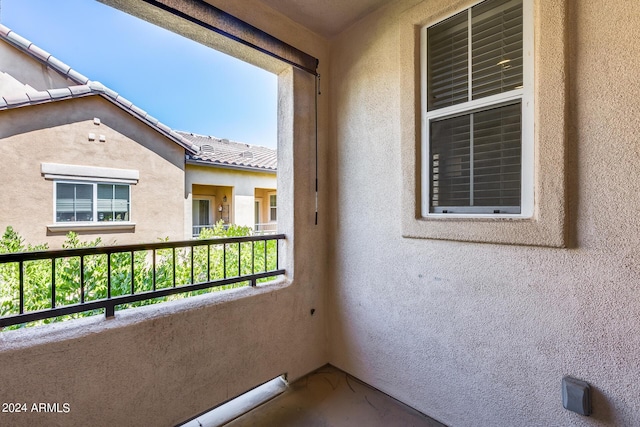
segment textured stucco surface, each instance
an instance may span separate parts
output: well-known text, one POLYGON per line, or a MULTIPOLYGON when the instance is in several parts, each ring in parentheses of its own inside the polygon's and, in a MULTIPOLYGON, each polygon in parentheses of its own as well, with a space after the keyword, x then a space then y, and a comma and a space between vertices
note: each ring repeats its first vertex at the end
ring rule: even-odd
MULTIPOLYGON (((331 263, 335 266, 335 279, 329 292, 331 358, 333 364, 446 424, 464 426, 548 425, 631 426, 640 424, 639 350, 640 304, 637 293, 640 280, 637 207, 640 203, 637 178, 640 173, 637 100, 639 89, 640 46, 635 39, 640 21, 640 3, 617 0, 606 4, 593 0, 567 1, 569 104, 568 124, 570 131, 567 158, 569 217, 574 241, 571 250, 402 238, 401 191, 405 189, 401 148, 404 127, 415 124, 403 122, 401 92, 407 65, 399 54, 401 16, 419 1, 398 1, 369 16, 331 43, 331 120, 336 220, 331 263), (586 418, 562 409, 560 383, 565 374, 590 382, 594 390, 593 416, 586 418)), ((536 2, 538 10, 563 10, 561 1, 543 0, 536 2)), ((452 6, 461 7, 470 2, 456 0, 452 6)))
POLYGON ((23 94, 28 91, 40 91, 55 88, 64 88, 78 83, 64 77, 57 72, 31 58, 27 57, 17 49, 5 43, 0 43, 0 62, 2 65, 2 73, 6 73, 7 75, 0 76, 0 87, 2 95, 23 94), (7 76, 21 76, 22 81, 30 85, 25 88, 25 84, 8 84, 8 80, 14 80, 7 76))

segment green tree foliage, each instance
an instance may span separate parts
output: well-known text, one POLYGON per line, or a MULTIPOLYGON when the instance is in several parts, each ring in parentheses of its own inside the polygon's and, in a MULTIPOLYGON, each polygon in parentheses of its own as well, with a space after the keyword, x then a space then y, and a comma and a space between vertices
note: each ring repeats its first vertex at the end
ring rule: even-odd
MULTIPOLYGON (((111 254, 111 297, 153 291, 155 273, 155 288, 160 289, 257 273, 275 269, 277 264, 277 241, 260 241, 228 244, 210 244, 189 248, 163 249, 157 250, 154 257, 153 251, 122 252, 111 254)), ((82 298, 87 302, 108 298, 108 254, 84 256, 84 289, 81 288, 81 261, 79 256, 55 259, 55 307, 81 303, 82 298)), ((24 312, 28 312, 52 308, 52 260, 39 260, 24 262, 24 312)), ((19 292, 19 263, 0 264, 0 317, 18 314, 20 305, 19 292)), ((26 245, 23 238, 11 227, 7 227, 0 241, 0 253, 9 253, 47 250, 47 245, 26 245)), ((220 222, 212 228, 203 230, 198 238, 204 240, 218 238, 247 236, 251 234, 251 228, 234 225, 225 226, 220 222)), ((126 304, 115 309, 147 305, 225 289, 247 286, 249 282, 243 282, 126 304)), ((62 245, 63 249, 69 249, 98 246, 102 244, 100 237, 91 241, 81 242, 76 233, 70 232, 62 245)), ((6 329, 11 329, 103 313, 102 309, 48 319, 6 329)), ((268 281, 272 278, 265 278, 258 282, 268 281)))

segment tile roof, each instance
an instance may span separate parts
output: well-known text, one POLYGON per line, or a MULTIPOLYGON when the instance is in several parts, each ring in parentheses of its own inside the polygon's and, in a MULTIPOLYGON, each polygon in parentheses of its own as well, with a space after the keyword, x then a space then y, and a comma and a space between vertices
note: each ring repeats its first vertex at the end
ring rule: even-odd
POLYGON ((197 154, 198 148, 190 140, 160 122, 145 111, 134 105, 116 92, 95 81, 92 81, 63 62, 19 35, 4 25, 0 24, 0 39, 19 49, 77 84, 68 87, 52 89, 41 91, 30 91, 20 95, 0 96, 0 111, 8 109, 94 95, 102 96, 130 114, 148 125, 186 149, 190 153, 197 154))
POLYGON ((199 148, 199 152, 194 155, 187 155, 187 161, 192 163, 241 169, 261 170, 267 172, 273 172, 277 170, 277 150, 264 147, 237 142, 219 138, 178 131, 178 134, 189 140, 199 148))

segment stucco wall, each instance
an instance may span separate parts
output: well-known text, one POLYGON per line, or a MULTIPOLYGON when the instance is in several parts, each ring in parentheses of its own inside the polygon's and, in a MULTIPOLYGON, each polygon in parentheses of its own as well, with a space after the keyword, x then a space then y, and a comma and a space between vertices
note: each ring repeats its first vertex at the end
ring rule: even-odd
POLYGON ((67 231, 56 231, 46 226, 54 224, 53 181, 46 179, 41 172, 41 163, 48 163, 139 170, 139 182, 131 185, 131 220, 136 224, 134 230, 75 231, 88 241, 100 236, 105 244, 117 244, 152 242, 165 237, 175 240, 183 239, 184 191, 184 149, 156 132, 109 102, 97 96, 84 98, 9 110, 0 112, 0 155, 3 160, 0 178, 3 184, 3 202, 0 206, 0 230, 11 226, 24 237, 26 242, 34 244, 48 242, 51 248, 60 247, 67 231), (94 125, 93 117, 100 118, 102 124, 94 125), (95 141, 88 140, 89 132, 95 135, 95 141), (106 142, 99 142, 99 135, 105 135, 106 142))
MULTIPOLYGON (((602 425, 631 426, 640 424, 639 350, 640 304, 636 294, 640 277, 640 230, 636 213, 640 198, 637 180, 640 172, 637 101, 640 46, 635 39, 640 21, 640 3, 617 0, 604 4, 594 0, 571 0, 565 17, 561 1, 536 0, 536 11, 560 11, 568 21, 568 120, 567 167, 571 248, 561 249, 402 238, 401 192, 404 188, 401 146, 404 126, 415 126, 402 120, 401 79, 412 72, 399 54, 401 15, 420 1, 402 0, 372 14, 335 39, 331 45, 331 121, 336 220, 331 263, 335 264, 336 278, 329 292, 331 363, 433 417, 453 426, 560 425, 602 425), (560 382, 565 374, 590 382, 594 388, 593 415, 587 419, 562 408, 560 382)), ((554 23, 537 21, 538 30, 554 23)), ((455 1, 451 10, 471 2, 455 1)))
POLYGON ((13 47, 4 42, 0 44, 0 72, 5 73, 11 76, 18 76, 23 85, 16 85, 14 80, 0 75, 0 87, 2 95, 8 95, 16 93, 24 95, 26 91, 24 84, 28 85, 28 90, 36 90, 40 91, 49 89, 65 87, 78 84, 64 77, 13 47), (12 80, 14 84, 9 84, 12 80))
MULTIPOLYGON (((279 284, 137 309, 118 314, 113 322, 98 318, 68 322, 59 326, 2 333, 0 339, 0 401, 20 400, 71 403, 70 414, 0 414, 0 425, 37 425, 172 426, 282 373, 293 380, 325 364, 328 360, 325 305, 326 271, 326 244, 330 215, 327 205, 328 184, 324 180, 321 188, 319 226, 314 225, 315 209, 314 177, 315 149, 314 78, 304 72, 287 69, 279 75, 278 217, 280 230, 288 236, 280 249, 281 264, 287 271, 287 278, 279 284)), ((254 0, 240 2, 222 0, 214 2, 230 12, 320 58, 321 73, 328 73, 326 42, 254 0)), ((327 97, 320 99, 319 129, 320 177, 326 177, 326 142, 327 97)))

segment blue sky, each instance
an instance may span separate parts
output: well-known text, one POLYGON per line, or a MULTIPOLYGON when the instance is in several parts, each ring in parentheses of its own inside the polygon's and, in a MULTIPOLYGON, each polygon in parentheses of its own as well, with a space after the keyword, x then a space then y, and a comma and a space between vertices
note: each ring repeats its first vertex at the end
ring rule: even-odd
POLYGON ((174 129, 208 135, 275 148, 277 137, 277 76, 182 37, 93 0, 1 0, 0 22, 58 58, 90 79, 101 82, 174 129))

